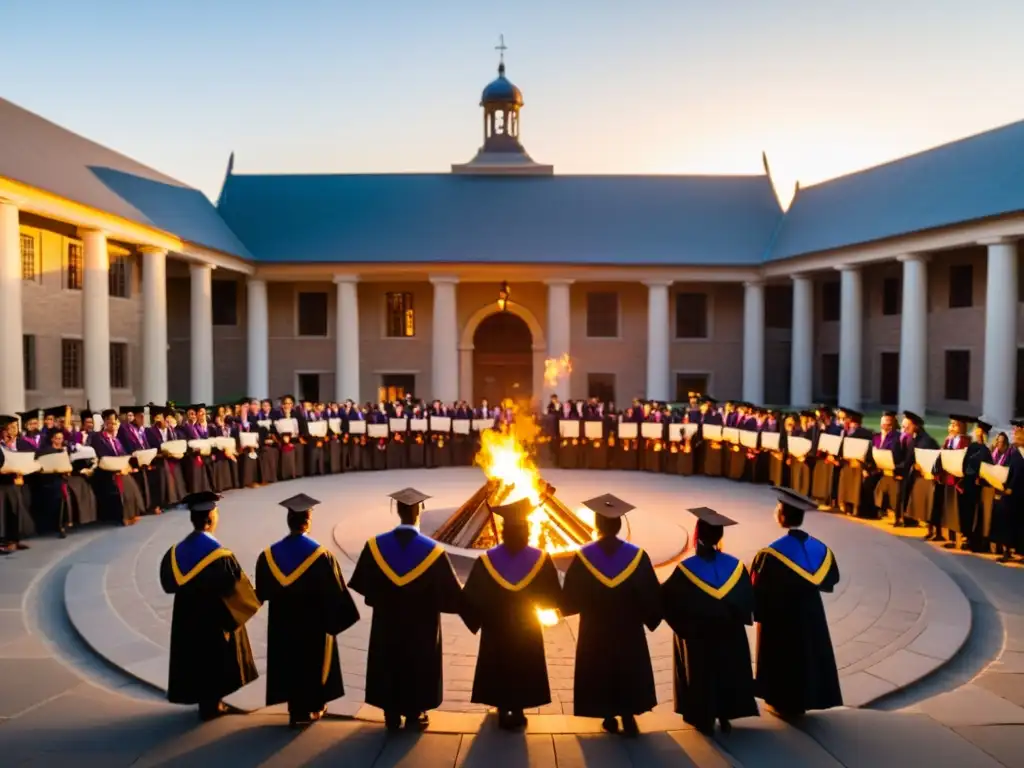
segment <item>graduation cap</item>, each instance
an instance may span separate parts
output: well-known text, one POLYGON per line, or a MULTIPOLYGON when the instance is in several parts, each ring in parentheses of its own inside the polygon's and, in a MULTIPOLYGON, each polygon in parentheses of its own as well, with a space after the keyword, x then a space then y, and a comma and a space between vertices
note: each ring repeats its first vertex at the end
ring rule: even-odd
POLYGON ((213 510, 217 506, 217 502, 221 499, 220 495, 212 491, 199 491, 185 496, 181 502, 193 512, 207 513, 213 510))
POLYGON ((1009 422, 1012 427, 1017 428, 1024 428, 1024 419, 1014 419, 1009 422))
POLYGON ((302 513, 311 511, 316 506, 320 504, 321 502, 305 494, 301 493, 284 500, 278 504, 284 507, 291 513, 302 513))
POLYGON ((702 398, 702 402, 706 403, 713 406, 717 405, 718 401, 714 398, 706 395, 702 398))
POLYGON ((919 415, 911 411, 904 411, 903 413, 904 417, 912 423, 919 427, 922 427, 924 423, 924 419, 919 415))
POLYGON ((609 519, 617 519, 621 517, 636 508, 635 507, 611 494, 605 494, 583 502, 584 506, 591 510, 596 514, 609 519))
POLYGON ((725 527, 737 524, 735 521, 708 507, 690 508, 688 511, 696 517, 703 523, 709 526, 718 527, 725 527))
POLYGON ((389 494, 390 498, 403 505, 408 506, 415 506, 421 504, 432 497, 413 488, 409 487, 399 491, 389 494))
POLYGON ((887 417, 895 419, 897 417, 897 413, 895 411, 885 410, 887 411, 883 411, 882 415, 883 417, 887 417))
POLYGON ((18 414, 23 425, 27 424, 30 421, 39 418, 39 413, 38 409, 34 409, 29 411, 21 412, 18 414))
POLYGON ((13 423, 18 423, 18 417, 9 415, 0 415, 0 429, 6 429, 6 427, 13 423))
POLYGON ((118 410, 119 415, 124 415, 130 413, 134 415, 137 412, 142 412, 140 411, 136 411, 136 406, 128 405, 123 405, 118 410))
POLYGON ((149 406, 149 412, 151 420, 159 417, 165 417, 172 410, 164 407, 158 406, 149 406))
POLYGON ((993 425, 989 422, 984 419, 988 417, 985 417, 984 416, 977 419, 977 426, 982 429, 983 432, 987 434, 993 429, 993 425))
POLYGON ((58 418, 67 418, 70 410, 70 407, 66 405, 62 405, 49 408, 44 410, 44 416, 58 418))
POLYGON ((200 403, 196 403, 198 404, 193 404, 186 406, 186 411, 193 411, 197 412, 202 409, 206 409, 206 404, 200 403))
POLYGON ((112 408, 102 410, 101 417, 104 421, 112 416, 115 417, 118 415, 116 410, 112 408))
POLYGON ((503 519, 506 525, 516 525, 523 526, 527 525, 527 517, 534 511, 535 507, 529 498, 525 497, 514 502, 499 506, 489 506, 490 511, 503 519))
POLYGON ((973 423, 977 420, 973 417, 959 414, 950 414, 949 417, 951 421, 960 422, 966 425, 973 423))
POLYGON ((775 489, 776 491, 778 500, 786 506, 794 508, 801 512, 816 510, 818 505, 814 500, 795 491, 789 488, 780 487, 775 489))
POLYGON ((855 423, 862 423, 864 415, 860 412, 855 410, 850 409, 844 411, 847 419, 855 423))
POLYGON ((799 411, 799 416, 804 418, 813 419, 817 418, 818 412, 810 410, 799 411))

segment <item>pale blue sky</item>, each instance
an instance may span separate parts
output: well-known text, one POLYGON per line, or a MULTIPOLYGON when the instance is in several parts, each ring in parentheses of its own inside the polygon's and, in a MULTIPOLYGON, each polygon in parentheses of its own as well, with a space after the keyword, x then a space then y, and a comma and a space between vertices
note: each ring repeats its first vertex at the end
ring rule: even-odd
POLYGON ((788 189, 795 179, 811 183, 1024 117, 1024 3, 992 0, 524 0, 496 3, 462 0, 355 2, 347 0, 0 0, 0 95, 216 196, 232 149, 239 172, 359 172, 442 171, 471 157, 481 142, 478 94, 495 73, 498 33, 506 37, 508 75, 525 93, 522 140, 536 160, 555 164, 556 173, 747 173, 761 170, 760 150, 767 150, 778 185, 788 189))

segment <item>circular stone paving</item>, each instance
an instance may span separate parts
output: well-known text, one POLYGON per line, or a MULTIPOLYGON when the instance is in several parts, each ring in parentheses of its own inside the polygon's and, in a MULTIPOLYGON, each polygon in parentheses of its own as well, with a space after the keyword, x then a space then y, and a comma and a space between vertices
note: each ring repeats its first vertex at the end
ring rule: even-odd
MULTIPOLYGON (((959 649, 970 630, 969 602, 946 574, 898 538, 826 513, 810 513, 804 528, 833 547, 843 577, 835 592, 824 597, 846 703, 859 707, 910 683, 938 668, 959 649)), ((186 512, 173 511, 133 527, 109 531, 69 570, 65 591, 68 614, 83 639, 110 663, 159 688, 166 686, 171 598, 160 589, 158 571, 162 554, 191 530, 186 512)), ((260 551, 286 534, 285 511, 277 503, 301 491, 322 501, 315 511, 311 535, 335 552, 348 578, 366 539, 397 524, 387 494, 409 485, 431 495, 422 529, 430 534, 484 482, 476 467, 360 473, 312 478, 229 493, 221 503, 218 536, 251 574, 260 551)), ((629 514, 630 540, 648 550, 663 580, 675 565, 695 520, 686 509, 701 506, 713 507, 740 523, 728 529, 723 547, 749 564, 756 551, 782 534, 774 521, 775 496, 769 487, 736 483, 725 479, 611 471, 549 470, 543 473, 567 507, 576 508, 584 499, 611 492, 637 507, 629 514)), ((479 640, 454 616, 443 616, 445 700, 440 709, 459 712, 483 712, 469 700, 479 640)), ((347 695, 329 706, 331 713, 377 719, 381 713, 363 704, 365 661, 371 612, 355 594, 362 620, 337 638, 347 695)), ((572 715, 576 617, 544 630, 552 703, 535 712, 572 715)), ((672 632, 664 624, 648 636, 661 712, 672 709, 672 632)), ((262 609, 247 625, 258 667, 265 672, 267 612, 262 609)), ((263 677, 228 699, 240 709, 255 710, 263 706, 263 677)), ((455 556, 456 569, 464 579, 470 562, 455 556)))

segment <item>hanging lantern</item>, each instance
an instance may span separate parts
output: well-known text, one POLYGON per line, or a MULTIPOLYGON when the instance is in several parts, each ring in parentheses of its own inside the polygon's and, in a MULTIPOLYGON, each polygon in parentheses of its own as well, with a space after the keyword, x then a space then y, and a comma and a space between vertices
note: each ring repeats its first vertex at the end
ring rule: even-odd
POLYGON ((498 306, 501 311, 507 311, 510 298, 511 290, 507 281, 503 281, 499 289, 498 306))

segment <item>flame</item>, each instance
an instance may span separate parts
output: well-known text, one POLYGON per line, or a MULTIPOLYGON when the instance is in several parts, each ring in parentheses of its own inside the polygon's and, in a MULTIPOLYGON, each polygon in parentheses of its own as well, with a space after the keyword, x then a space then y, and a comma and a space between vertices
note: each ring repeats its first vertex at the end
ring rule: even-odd
POLYGON ((567 352, 558 358, 549 358, 545 360, 544 378, 546 385, 553 388, 557 386, 560 377, 570 374, 572 370, 571 358, 567 352))
POLYGON ((559 621, 559 616, 556 610, 536 608, 536 613, 542 626, 546 626, 548 627, 557 625, 559 621))

